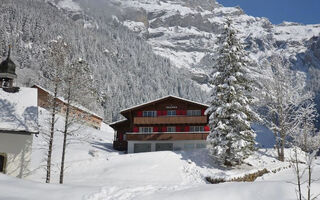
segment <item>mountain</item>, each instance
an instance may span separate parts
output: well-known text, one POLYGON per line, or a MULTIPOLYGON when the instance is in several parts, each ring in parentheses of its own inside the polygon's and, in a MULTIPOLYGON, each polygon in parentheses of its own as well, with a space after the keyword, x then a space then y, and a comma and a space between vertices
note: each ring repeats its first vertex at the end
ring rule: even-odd
POLYGON ((290 69, 295 72, 299 84, 303 84, 318 94, 316 98, 320 111, 320 87, 317 79, 320 75, 320 25, 305 25, 292 22, 287 22, 277 25, 272 24, 267 18, 249 16, 240 7, 226 7, 213 0, 58 0, 37 0, 32 1, 14 0, 0 0, 1 5, 0 24, 0 55, 4 56, 7 44, 11 41, 15 45, 13 54, 21 69, 19 73, 19 84, 27 85, 35 82, 46 86, 47 81, 41 71, 41 66, 45 65, 45 53, 47 42, 62 34, 72 45, 74 56, 84 57, 91 66, 101 102, 90 105, 94 110, 102 112, 108 121, 119 119, 118 111, 124 108, 150 100, 164 95, 171 94, 202 102, 206 102, 210 87, 208 83, 208 75, 215 62, 217 54, 217 38, 221 32, 225 19, 230 17, 252 61, 252 75, 258 80, 267 78, 271 68, 268 61, 274 55, 280 55, 290 65, 290 69))
POLYGON ((81 102, 85 106, 105 116, 105 121, 112 121, 119 118, 119 111, 124 108, 169 94, 180 96, 203 102, 206 98, 206 93, 188 79, 185 72, 174 67, 169 60, 155 54, 150 45, 130 31, 117 20, 104 16, 98 19, 80 12, 71 1, 64 2, 36 0, 0 0, 0 59, 6 56, 7 48, 9 44, 13 45, 12 59, 17 63, 18 85, 30 86, 34 84, 39 84, 49 89, 51 85, 43 69, 48 66, 48 43, 59 36, 63 37, 70 47, 70 56, 86 60, 92 70, 98 96, 96 102, 81 102), (68 5, 68 9, 58 7, 68 5))
POLYGON ((214 61, 217 55, 217 39, 224 25, 224 21, 228 18, 232 20, 234 26, 238 32, 238 36, 242 40, 251 59, 253 68, 252 75, 258 80, 267 79, 271 69, 269 62, 270 58, 276 55, 281 56, 296 76, 297 83, 305 85, 307 89, 313 90, 316 94, 316 101, 318 105, 318 110, 320 111, 320 85, 318 79, 320 75, 320 24, 307 25, 291 22, 286 22, 276 25, 272 24, 267 18, 255 17, 247 15, 240 7, 226 7, 213 0, 97 0, 93 1, 85 0, 73 0, 74 3, 81 7, 82 11, 92 16, 109 16, 118 20, 150 45, 155 53, 169 59, 178 70, 187 70, 187 76, 192 80, 201 86, 204 91, 208 91, 210 87, 208 83, 208 74, 214 65, 214 61))

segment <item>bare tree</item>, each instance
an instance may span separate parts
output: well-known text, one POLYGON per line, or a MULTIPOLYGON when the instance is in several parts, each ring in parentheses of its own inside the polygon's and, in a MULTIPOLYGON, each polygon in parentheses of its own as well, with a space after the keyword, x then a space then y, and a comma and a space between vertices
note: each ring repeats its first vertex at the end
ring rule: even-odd
POLYGON ((76 123, 79 125, 84 122, 84 118, 88 118, 89 116, 82 113, 78 112, 77 105, 80 99, 92 99, 89 97, 93 97, 93 81, 91 73, 88 66, 82 59, 75 61, 66 68, 64 76, 64 85, 63 94, 64 92, 66 102, 65 107, 65 114, 64 118, 65 124, 63 134, 64 135, 63 140, 63 145, 61 162, 60 175, 60 179, 59 181, 62 185, 64 180, 65 158, 67 145, 67 137, 78 129, 72 126, 76 123))
POLYGON ((315 199, 318 197, 311 194, 311 187, 314 180, 312 176, 314 161, 316 154, 319 149, 320 145, 320 140, 319 133, 317 133, 314 124, 316 120, 317 114, 316 108, 312 98, 303 103, 298 109, 296 113, 296 118, 298 122, 298 126, 296 128, 296 132, 292 135, 293 139, 293 144, 295 145, 293 158, 291 160, 296 177, 297 183, 294 184, 298 187, 297 192, 296 190, 298 200, 306 199, 307 200, 315 199), (302 169, 298 156, 298 147, 304 151, 304 162, 306 166, 302 169), (302 188, 303 184, 307 184, 307 195, 303 195, 302 188), (307 176, 306 181, 303 181, 303 176, 305 175, 307 176))
POLYGON ((264 82, 264 107, 266 108, 266 112, 263 117, 266 125, 269 129, 273 131, 276 141, 275 147, 277 151, 279 160, 284 162, 284 149, 288 138, 295 129, 299 124, 300 119, 296 117, 296 113, 301 104, 311 97, 309 93, 303 93, 304 86, 300 85, 293 81, 295 78, 294 74, 288 70, 288 63, 279 55, 275 55, 270 58, 269 62, 271 66, 270 75, 268 75, 272 78, 264 82))
POLYGON ((49 81, 50 86, 53 88, 53 94, 49 98, 49 104, 48 106, 51 114, 50 127, 48 139, 48 147, 46 171, 46 183, 50 183, 51 173, 52 154, 55 129, 56 119, 56 114, 58 111, 59 106, 57 102, 58 95, 61 85, 62 79, 61 79, 64 68, 66 61, 66 45, 62 38, 58 36, 57 40, 51 41, 49 45, 48 66, 44 69, 44 73, 46 77, 49 81))
POLYGON ((313 177, 314 159, 315 161, 316 154, 320 146, 318 146, 316 150, 314 150, 311 152, 305 152, 304 159, 302 162, 299 158, 299 153, 298 147, 296 147, 292 150, 294 151, 292 158, 291 156, 291 161, 296 179, 296 183, 292 183, 297 186, 296 192, 298 200, 315 200, 320 194, 315 194, 314 196, 311 192, 312 184, 316 181, 313 177), (305 196, 303 193, 302 188, 305 184, 307 189, 307 193, 305 196), (306 176, 306 180, 304 180, 305 175, 306 176), (305 168, 304 166, 303 168, 304 164, 305 162, 305 168))

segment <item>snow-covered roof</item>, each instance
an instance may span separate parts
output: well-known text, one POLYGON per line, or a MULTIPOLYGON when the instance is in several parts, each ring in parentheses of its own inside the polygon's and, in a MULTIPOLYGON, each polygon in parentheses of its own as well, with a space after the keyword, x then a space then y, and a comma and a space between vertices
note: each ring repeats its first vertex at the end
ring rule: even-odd
POLYGON ((169 95, 158 99, 147 102, 139 105, 128 108, 120 111, 120 113, 128 111, 134 109, 147 105, 151 103, 157 102, 163 100, 163 99, 172 98, 178 99, 184 101, 191 103, 196 104, 207 107, 209 107, 209 105, 197 102, 183 98, 172 95, 169 95))
MULTIPOLYGON (((103 119, 103 117, 97 114, 83 106, 75 103, 70 104, 74 107, 84 111, 101 119, 103 119)), ((48 93, 49 95, 53 96, 53 92, 50 91, 46 89, 41 86, 37 85, 32 86, 35 87, 39 88, 44 91, 48 93)), ((66 101, 63 97, 60 97, 56 98, 65 103, 67 103, 67 99, 66 101)))
POLYGON ((111 126, 119 123, 121 123, 129 120, 127 119, 122 119, 117 121, 116 121, 109 124, 107 125, 111 126))
POLYGON ((0 88, 0 132, 16 132, 35 133, 39 133, 38 120, 37 93, 37 89, 31 88, 20 88, 18 92, 12 93, 7 92, 0 88))

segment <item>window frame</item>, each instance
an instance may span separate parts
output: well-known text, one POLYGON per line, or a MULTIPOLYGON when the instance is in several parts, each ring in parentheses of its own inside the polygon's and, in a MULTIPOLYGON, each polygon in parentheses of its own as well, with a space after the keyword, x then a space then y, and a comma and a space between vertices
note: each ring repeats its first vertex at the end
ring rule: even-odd
POLYGON ((202 126, 190 126, 190 128, 189 132, 204 132, 204 127, 202 126))
POLYGON ((139 127, 139 132, 142 133, 153 133, 153 127, 139 127), (148 131, 144 131, 147 130, 148 129, 148 131))
POLYGON ((157 112, 153 110, 150 110, 146 111, 142 111, 142 117, 157 117, 157 112))
POLYGON ((167 132, 176 132, 176 127, 174 126, 168 126, 167 128, 167 132), (173 129, 173 131, 169 131, 169 129, 173 129))
POLYGON ((167 110, 167 116, 177 116, 177 111, 175 110, 167 110), (169 115, 169 113, 170 113, 170 114, 169 115))
POLYGON ((187 116, 201 116, 201 110, 187 110, 187 116))

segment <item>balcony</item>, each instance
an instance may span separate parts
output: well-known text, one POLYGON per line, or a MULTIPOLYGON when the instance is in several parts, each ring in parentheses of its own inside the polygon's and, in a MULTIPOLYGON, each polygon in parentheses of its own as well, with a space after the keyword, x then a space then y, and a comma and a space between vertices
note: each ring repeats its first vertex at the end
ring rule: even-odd
POLYGON ((207 116, 162 116, 158 117, 134 117, 134 124, 139 125, 148 125, 171 124, 207 124, 207 116))
POLYGON ((127 133, 126 135, 127 141, 133 140, 134 141, 142 141, 161 140, 206 140, 207 136, 208 136, 209 132, 155 132, 151 133, 127 133))

